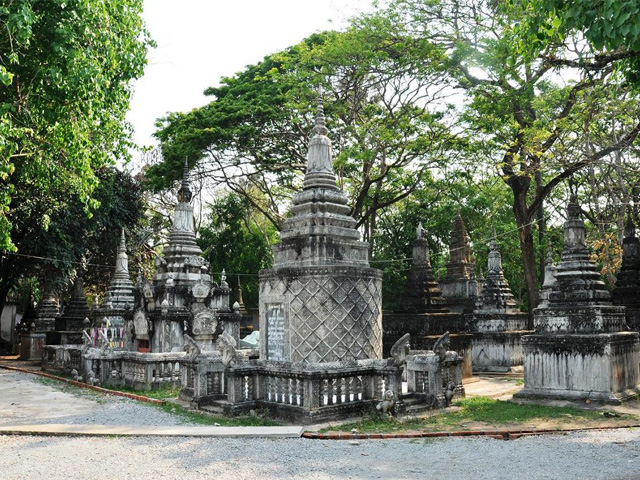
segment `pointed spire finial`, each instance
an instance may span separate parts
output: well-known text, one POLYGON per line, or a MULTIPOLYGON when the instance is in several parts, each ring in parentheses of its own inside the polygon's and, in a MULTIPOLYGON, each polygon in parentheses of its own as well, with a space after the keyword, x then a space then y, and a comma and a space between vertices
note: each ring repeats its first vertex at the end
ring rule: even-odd
POLYGON ((547 265, 553 265, 553 258, 551 246, 551 241, 548 237, 547 242, 547 265))
POLYGON ((126 253, 126 239, 124 229, 121 229, 121 235, 120 244, 118 252, 121 253, 126 253))
POLYGON ((494 251, 498 250, 498 244, 496 236, 495 226, 492 223, 492 236, 489 246, 490 244, 490 250, 494 251))
POLYGON ((312 131, 313 135, 322 135, 326 136, 328 134, 328 130, 326 126, 326 122, 323 105, 323 94, 322 87, 318 87, 318 103, 316 117, 315 121, 315 125, 312 131))
POLYGON ((178 200, 182 203, 189 203, 192 197, 192 193, 190 188, 188 159, 186 157, 183 170, 183 177, 181 187, 178 192, 178 200))

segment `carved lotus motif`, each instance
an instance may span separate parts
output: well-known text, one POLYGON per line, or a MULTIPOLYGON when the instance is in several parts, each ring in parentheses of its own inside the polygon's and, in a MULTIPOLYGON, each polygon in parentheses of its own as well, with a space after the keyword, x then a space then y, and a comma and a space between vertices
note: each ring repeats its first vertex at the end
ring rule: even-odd
POLYGON ((195 335, 210 334, 214 333, 216 331, 218 322, 214 312, 210 309, 206 309, 199 312, 194 316, 193 323, 193 332, 195 335))
POLYGON ((210 286, 206 284, 203 282, 199 282, 193 286, 192 291, 193 297, 197 300, 202 300, 206 298, 209 294, 210 290, 210 286))

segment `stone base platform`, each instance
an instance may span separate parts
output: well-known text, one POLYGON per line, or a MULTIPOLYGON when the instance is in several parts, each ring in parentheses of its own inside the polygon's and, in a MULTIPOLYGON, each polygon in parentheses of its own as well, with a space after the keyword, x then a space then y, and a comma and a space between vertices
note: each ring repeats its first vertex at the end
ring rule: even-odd
POLYGON ((524 351, 525 387, 513 398, 537 398, 567 400, 588 400, 612 404, 619 404, 640 393, 640 374, 639 355, 640 351, 639 334, 635 332, 620 332, 603 334, 536 334, 522 337, 524 351))
POLYGON ((43 357, 43 349, 46 343, 46 333, 33 332, 21 335, 20 356, 20 360, 25 360, 40 361, 43 357))
POLYGON ((473 373, 487 372, 494 373, 506 373, 522 371, 524 356, 522 344, 522 337, 535 332, 528 330, 519 330, 517 331, 495 332, 478 332, 473 334, 472 359, 473 373))

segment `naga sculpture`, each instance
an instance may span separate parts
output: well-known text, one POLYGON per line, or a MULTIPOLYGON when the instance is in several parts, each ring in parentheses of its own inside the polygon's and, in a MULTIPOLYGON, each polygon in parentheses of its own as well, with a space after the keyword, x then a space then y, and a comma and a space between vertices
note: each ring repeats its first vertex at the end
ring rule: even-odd
POLYGON ((410 349, 410 334, 406 332, 392 347, 390 352, 394 366, 398 367, 404 364, 409 353, 410 349))

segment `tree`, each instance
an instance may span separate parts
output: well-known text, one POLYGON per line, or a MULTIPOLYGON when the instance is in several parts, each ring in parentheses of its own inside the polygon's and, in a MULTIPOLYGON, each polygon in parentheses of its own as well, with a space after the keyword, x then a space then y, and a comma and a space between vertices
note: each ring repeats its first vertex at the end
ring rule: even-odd
POLYGON ((0 4, 0 26, 3 34, 0 38, 0 173, 0 249, 14 251, 22 248, 15 239, 17 222, 26 221, 25 214, 38 213, 27 220, 46 230, 52 218, 67 206, 67 199, 73 197, 83 203, 86 216, 98 206, 92 194, 98 182, 95 172, 119 159, 128 159, 130 128, 125 119, 131 95, 131 81, 141 76, 146 62, 146 50, 152 45, 141 18, 142 0, 78 0, 71 2, 63 0, 14 0, 0 4))
POLYGON ((152 189, 163 189, 174 179, 185 156, 191 165, 198 163, 198 171, 246 199, 279 229, 284 217, 281 205, 288 205, 291 194, 299 188, 306 164, 306 144, 315 112, 318 85, 323 86, 328 127, 337 152, 334 164, 341 185, 351 197, 352 212, 367 239, 374 239, 378 212, 422 188, 427 170, 448 160, 444 143, 458 141, 450 133, 447 116, 447 106, 438 103, 443 91, 436 86, 439 73, 434 71, 428 86, 415 84, 407 66, 388 56, 384 46, 377 43, 363 31, 353 28, 346 32, 329 32, 313 35, 299 44, 271 56, 233 77, 222 78, 222 86, 205 91, 215 99, 207 105, 187 113, 174 113, 159 121, 156 136, 161 142, 163 161, 149 169, 147 177, 152 189))
POLYGON ((24 215, 18 215, 14 224, 13 239, 20 248, 20 253, 6 253, 0 256, 0 310, 4 303, 7 293, 21 283, 35 278, 41 285, 46 282, 56 287, 62 292, 69 286, 68 278, 79 273, 85 275, 85 285, 96 293, 105 290, 112 274, 121 232, 124 227, 129 237, 128 248, 133 255, 144 246, 134 240, 140 228, 144 206, 140 184, 128 174, 111 167, 105 167, 95 173, 99 183, 93 194, 99 205, 90 218, 84 213, 85 203, 78 194, 69 198, 64 209, 57 210, 51 217, 46 229, 30 220, 40 212, 37 203, 28 203, 19 207, 19 211, 29 208, 24 215))
MULTIPOLYGON (((581 41, 577 35, 562 35, 556 21, 544 35, 536 36, 539 42, 531 42, 530 30, 517 27, 531 13, 528 1, 499 2, 480 0, 461 2, 454 0, 394 0, 389 7, 361 20, 371 26, 392 26, 378 30, 378 36, 394 39, 404 47, 396 53, 416 65, 416 69, 429 71, 433 66, 429 59, 424 60, 424 51, 438 50, 446 58, 440 67, 447 70, 449 86, 462 92, 462 101, 466 102, 462 114, 468 128, 467 135, 475 135, 486 148, 485 156, 512 191, 513 199, 512 208, 519 234, 524 276, 527 285, 530 309, 537 305, 538 291, 534 226, 538 227, 538 243, 542 243, 545 226, 544 202, 557 187, 588 166, 608 159, 613 153, 626 149, 637 137, 640 127, 637 120, 613 140, 586 154, 579 149, 585 130, 594 127, 585 115, 590 97, 598 92, 624 87, 625 80, 616 70, 619 61, 632 54, 608 50, 600 51, 581 41)), ((633 108, 638 109, 637 97, 633 108)))
POLYGON ((210 206, 210 212, 199 232, 198 242, 203 251, 203 256, 210 262, 212 276, 217 280, 224 269, 228 276, 228 282, 234 292, 239 278, 243 287, 243 298, 248 308, 258 307, 258 280, 257 271, 272 266, 271 244, 277 240, 277 233, 272 224, 253 208, 246 198, 230 193, 215 200, 210 206))

